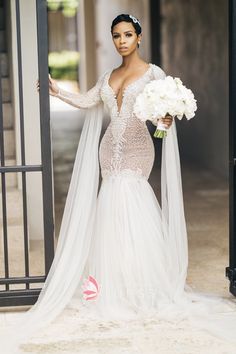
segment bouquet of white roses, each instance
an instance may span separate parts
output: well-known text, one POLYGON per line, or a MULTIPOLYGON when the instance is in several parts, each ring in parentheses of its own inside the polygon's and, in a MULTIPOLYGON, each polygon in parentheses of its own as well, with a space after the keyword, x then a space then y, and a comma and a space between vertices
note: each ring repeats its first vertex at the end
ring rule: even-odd
POLYGON ((170 76, 167 76, 163 79, 153 80, 146 85, 142 93, 137 96, 134 106, 134 113, 141 121, 151 120, 157 127, 153 137, 163 138, 168 134, 165 125, 161 121, 161 119, 167 115, 171 115, 174 119, 175 115, 179 120, 185 115, 187 119, 194 117, 196 109, 197 109, 196 100, 191 90, 185 87, 179 78, 174 78, 170 76))

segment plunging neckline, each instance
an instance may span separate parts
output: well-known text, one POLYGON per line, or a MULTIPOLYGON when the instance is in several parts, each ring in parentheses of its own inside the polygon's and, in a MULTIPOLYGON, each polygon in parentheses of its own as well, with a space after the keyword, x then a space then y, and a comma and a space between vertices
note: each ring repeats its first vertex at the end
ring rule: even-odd
POLYGON ((120 107, 118 107, 118 103, 117 96, 115 93, 114 89, 112 87, 109 83, 109 80, 111 75, 113 71, 113 69, 108 72, 107 79, 107 85, 111 91, 113 95, 116 105, 116 107, 118 115, 119 115, 122 109, 123 101, 125 94, 128 88, 129 88, 134 84, 135 84, 140 80, 144 78, 150 70, 152 66, 151 67, 151 63, 147 64, 149 65, 148 69, 139 77, 125 87, 123 91, 122 96, 120 107))

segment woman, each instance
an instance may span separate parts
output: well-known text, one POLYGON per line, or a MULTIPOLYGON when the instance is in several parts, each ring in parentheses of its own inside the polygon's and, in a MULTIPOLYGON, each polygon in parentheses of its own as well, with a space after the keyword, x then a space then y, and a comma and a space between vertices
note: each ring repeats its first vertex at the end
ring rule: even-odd
POLYGON ((86 117, 77 153, 61 226, 57 248, 52 266, 37 302, 24 316, 24 324, 21 320, 21 332, 27 335, 50 322, 59 315, 67 305, 79 309, 78 317, 90 319, 122 320, 154 318, 175 323, 186 321, 194 327, 205 329, 224 338, 234 339, 236 319, 234 304, 215 296, 193 292, 186 284, 188 256, 179 159, 175 123, 172 116, 163 117, 163 121, 169 129, 167 136, 163 141, 162 156, 161 208, 148 181, 154 160, 154 150, 153 143, 146 125, 133 114, 133 107, 136 97, 150 80, 165 78, 165 73, 161 68, 153 64, 148 64, 140 58, 138 51, 142 36, 140 23, 134 16, 121 14, 115 18, 110 29, 114 44, 122 59, 120 67, 106 72, 100 77, 96 85, 85 94, 73 94, 59 88, 55 80, 49 79, 50 94, 76 107, 86 109, 86 117), (84 300, 82 293, 82 281, 90 275, 95 278, 99 287, 97 297, 92 301, 84 300), (102 124, 103 104, 108 109, 111 119, 99 146, 99 138, 102 124), (99 170, 99 164, 101 169, 102 183, 97 197, 99 170))

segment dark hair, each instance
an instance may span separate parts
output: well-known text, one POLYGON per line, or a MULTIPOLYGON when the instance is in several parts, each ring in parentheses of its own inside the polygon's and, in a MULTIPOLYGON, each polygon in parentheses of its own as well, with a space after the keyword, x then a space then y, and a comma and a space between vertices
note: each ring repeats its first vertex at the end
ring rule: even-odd
POLYGON ((133 26, 137 35, 137 36, 142 33, 142 29, 139 20, 137 19, 133 16, 128 14, 119 14, 112 22, 111 29, 111 33, 112 33, 114 26, 123 21, 132 23, 133 26), (136 22, 137 21, 139 22, 136 22))

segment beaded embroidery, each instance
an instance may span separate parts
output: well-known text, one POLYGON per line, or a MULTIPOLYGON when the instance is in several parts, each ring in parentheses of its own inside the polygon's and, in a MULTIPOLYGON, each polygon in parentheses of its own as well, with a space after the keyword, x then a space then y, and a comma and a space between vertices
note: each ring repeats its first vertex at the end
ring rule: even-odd
POLYGON ((115 176, 123 176, 142 177, 148 179, 153 165, 155 155, 153 142, 145 122, 140 121, 133 113, 133 108, 137 95, 142 91, 144 87, 150 80, 163 78, 166 76, 163 70, 155 64, 149 64, 149 67, 143 75, 131 83, 124 89, 121 105, 119 111, 117 100, 114 92, 112 88, 109 84, 109 78, 111 74, 111 70, 104 73, 99 79, 96 85, 85 94, 74 94, 61 90, 59 97, 66 102, 81 108, 88 108, 99 103, 102 100, 108 109, 111 119, 107 128, 102 138, 99 148, 99 160, 101 168, 102 177, 115 176))

